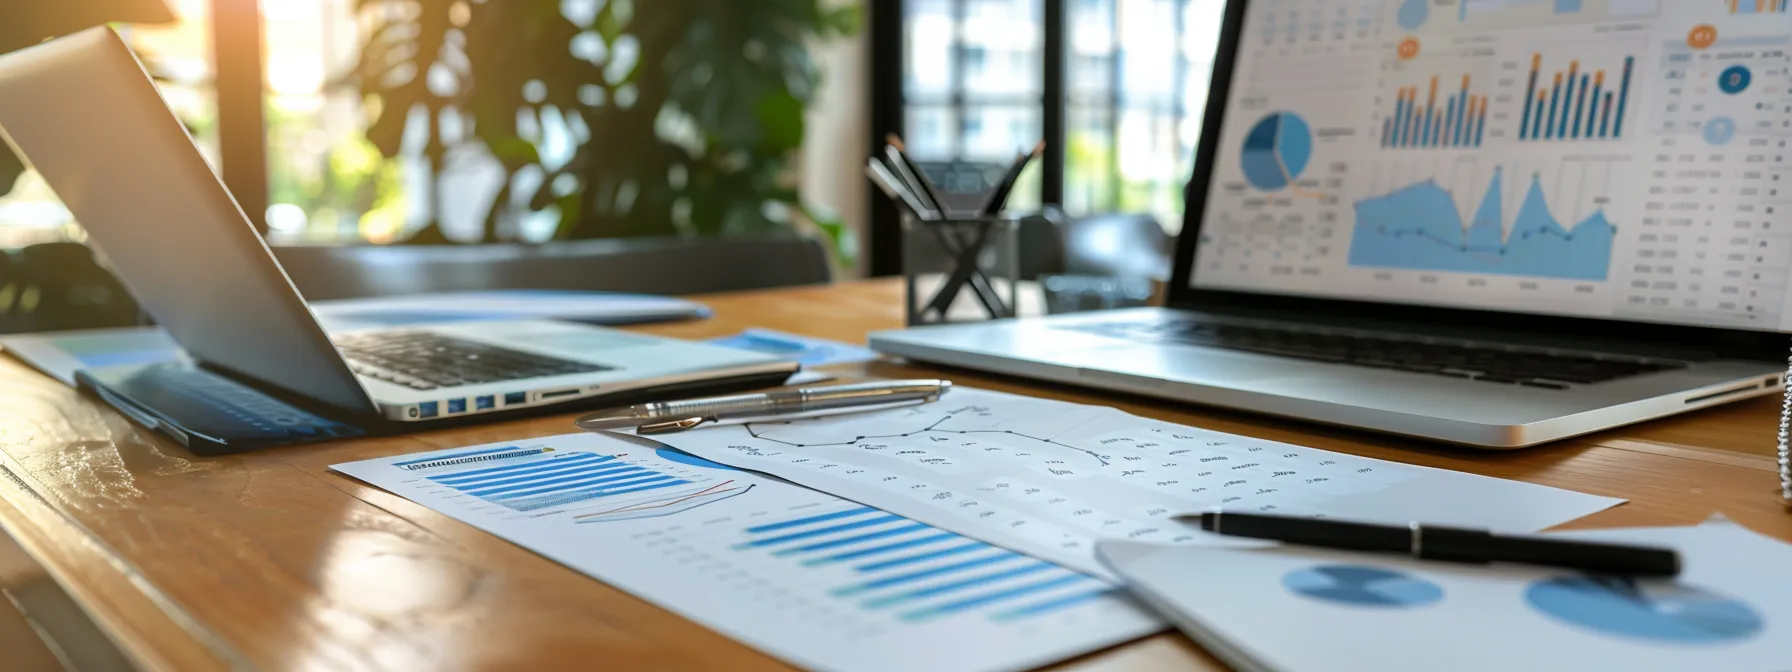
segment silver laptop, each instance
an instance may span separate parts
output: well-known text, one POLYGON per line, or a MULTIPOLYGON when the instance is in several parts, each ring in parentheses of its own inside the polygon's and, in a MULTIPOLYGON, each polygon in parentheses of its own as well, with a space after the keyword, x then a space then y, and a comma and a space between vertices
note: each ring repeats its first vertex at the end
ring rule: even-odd
POLYGON ((552 321, 494 321, 327 334, 120 37, 108 28, 96 28, 0 57, 0 135, 43 175, 145 308, 196 361, 218 371, 350 413, 381 415, 390 420, 424 421, 562 403, 589 397, 698 385, 705 381, 761 379, 776 381, 795 371, 796 365, 757 353, 552 321))
POLYGON ((1166 307, 875 333, 872 348, 912 359, 1491 448, 1521 447, 1774 392, 1783 386, 1792 320, 1792 166, 1785 159, 1785 54, 1792 14, 1725 16, 1694 2, 1588 3, 1584 12, 1514 4, 1416 12, 1399 1, 1228 2, 1166 307), (1688 45, 1689 30, 1711 22, 1737 49, 1688 45))

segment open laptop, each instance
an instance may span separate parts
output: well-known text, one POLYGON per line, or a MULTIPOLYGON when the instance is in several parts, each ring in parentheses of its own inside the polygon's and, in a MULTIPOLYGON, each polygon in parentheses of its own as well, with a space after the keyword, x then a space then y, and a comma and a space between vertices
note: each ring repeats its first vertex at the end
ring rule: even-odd
POLYGON ((403 421, 423 421, 548 405, 597 396, 695 386, 707 381, 758 379, 779 382, 797 366, 758 353, 551 321, 492 321, 327 334, 123 41, 110 28, 95 28, 0 57, 0 135, 36 168, 72 212, 144 307, 197 362, 226 375, 349 413, 403 421))
POLYGON ((1781 390, 1792 320, 1792 167, 1787 161, 1789 13, 1731 13, 1723 2, 1430 2, 1395 0, 1232 0, 1227 6, 1166 307, 879 333, 870 340, 873 349, 920 360, 1493 448, 1522 447, 1781 390))

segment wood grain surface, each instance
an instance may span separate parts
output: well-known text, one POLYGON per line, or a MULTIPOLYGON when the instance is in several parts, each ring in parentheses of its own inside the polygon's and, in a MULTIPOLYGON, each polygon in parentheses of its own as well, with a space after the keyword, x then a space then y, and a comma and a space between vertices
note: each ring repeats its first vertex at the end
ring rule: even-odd
MULTIPOLYGON (((787 669, 782 663, 626 594, 437 513, 327 471, 329 464, 435 449, 567 433, 571 415, 215 458, 198 457, 8 357, 0 362, 0 527, 53 576, 140 665, 152 670, 787 669)), ((1792 516, 1780 499, 1772 463, 1778 404, 1770 401, 1743 403, 1524 451, 1484 453, 1236 413, 888 361, 839 368, 844 377, 949 377, 957 383, 1122 408, 1134 413, 1226 432, 1628 498, 1630 503, 1571 524, 1575 527, 1693 524, 1720 513, 1757 531, 1792 542, 1792 516)), ((711 337, 758 326, 859 343, 872 330, 901 326, 901 283, 884 280, 816 287, 700 297, 717 311, 710 320, 649 326, 639 331, 689 338, 711 337)), ((1180 635, 1165 634, 1065 663, 1064 670, 1222 669, 1180 635)))

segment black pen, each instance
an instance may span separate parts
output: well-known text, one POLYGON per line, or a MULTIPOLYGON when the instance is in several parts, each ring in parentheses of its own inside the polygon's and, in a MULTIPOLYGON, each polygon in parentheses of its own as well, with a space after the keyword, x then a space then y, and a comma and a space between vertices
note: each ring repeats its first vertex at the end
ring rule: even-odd
POLYGON ((987 216, 999 215, 1004 208, 1019 177, 1026 167, 1044 151, 1045 143, 1041 140, 1031 152, 1019 154, 978 208, 978 213, 987 216))
POLYGON ((1510 562, 1563 568, 1601 574, 1662 577, 1677 575, 1681 569, 1679 555, 1674 549, 1521 536, 1504 536, 1481 530, 1419 525, 1393 526, 1311 518, 1237 513, 1210 512, 1175 516, 1179 522, 1198 523, 1203 530, 1217 534, 1339 549, 1401 553, 1424 559, 1471 563, 1510 562))

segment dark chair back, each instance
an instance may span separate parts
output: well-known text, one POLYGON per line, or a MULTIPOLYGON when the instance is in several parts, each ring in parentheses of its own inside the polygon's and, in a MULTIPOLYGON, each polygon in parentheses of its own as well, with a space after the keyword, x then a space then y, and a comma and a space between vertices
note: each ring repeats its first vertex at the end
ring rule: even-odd
POLYGON ((1069 223, 1064 229, 1065 272, 1073 274, 1110 277, 1146 278, 1166 280, 1170 277, 1170 257, 1173 253, 1174 241, 1151 214, 1111 214, 1081 218, 1069 223))
POLYGON ((59 242, 38 244, 11 251, 0 251, 0 333, 15 333, 132 326, 141 323, 141 313, 135 301, 119 281, 106 269, 100 266, 89 248, 79 243, 59 242))

